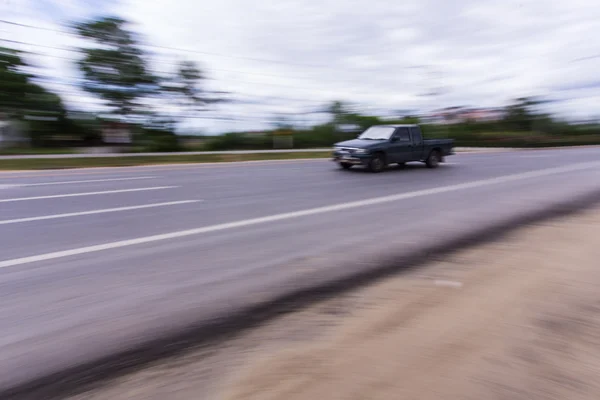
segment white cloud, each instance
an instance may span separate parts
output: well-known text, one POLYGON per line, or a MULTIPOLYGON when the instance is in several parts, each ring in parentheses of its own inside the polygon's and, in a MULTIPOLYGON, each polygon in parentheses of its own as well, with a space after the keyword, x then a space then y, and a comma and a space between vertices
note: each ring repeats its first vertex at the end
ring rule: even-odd
MULTIPOLYGON (((191 120, 187 124, 222 130, 245 128, 255 129, 279 111, 293 113, 314 108, 326 101, 341 99, 381 109, 425 109, 453 105, 501 105, 513 98, 525 95, 551 95, 556 99, 571 99, 557 104, 574 115, 598 115, 597 106, 590 100, 576 101, 591 96, 586 86, 596 84, 600 58, 600 43, 595 38, 600 30, 600 8, 595 0, 403 0, 264 0, 257 2, 238 0, 199 2, 192 0, 124 0, 105 7, 132 22, 148 44, 187 51, 148 47, 155 55, 157 70, 169 69, 178 58, 198 60, 212 79, 206 83, 210 89, 230 91, 244 103, 226 105, 210 115, 241 118, 245 121, 191 120), (422 96, 436 89, 442 89, 439 96, 422 96)), ((92 12, 76 0, 63 3, 63 18, 49 17, 34 7, 18 16, 21 21, 59 27, 60 22, 92 12)), ((67 46, 75 43, 69 36, 23 28, 20 32, 26 40, 50 46, 67 46)), ((43 63, 56 75, 65 79, 77 73, 67 61, 45 57, 43 63)))

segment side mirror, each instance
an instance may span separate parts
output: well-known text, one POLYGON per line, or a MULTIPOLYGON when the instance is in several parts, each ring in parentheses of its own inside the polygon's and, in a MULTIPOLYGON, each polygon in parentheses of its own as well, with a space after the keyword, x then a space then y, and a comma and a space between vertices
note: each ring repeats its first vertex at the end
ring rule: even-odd
POLYGON ((390 140, 391 143, 394 143, 398 141, 398 137, 392 137, 390 140))

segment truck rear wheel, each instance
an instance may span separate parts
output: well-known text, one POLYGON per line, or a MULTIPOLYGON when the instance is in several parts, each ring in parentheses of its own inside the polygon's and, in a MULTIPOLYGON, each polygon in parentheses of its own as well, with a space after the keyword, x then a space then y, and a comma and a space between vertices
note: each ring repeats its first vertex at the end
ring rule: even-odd
POLYGON ((426 164, 428 168, 437 168, 442 159, 441 153, 437 150, 433 150, 429 155, 426 161, 426 164))

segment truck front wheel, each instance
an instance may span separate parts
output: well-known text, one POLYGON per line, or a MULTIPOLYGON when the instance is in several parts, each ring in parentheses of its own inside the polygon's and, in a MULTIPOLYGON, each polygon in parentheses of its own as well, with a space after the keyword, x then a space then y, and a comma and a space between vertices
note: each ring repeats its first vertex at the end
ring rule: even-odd
POLYGON ((426 161, 426 164, 428 168, 437 168, 442 159, 442 157, 439 151, 437 150, 433 150, 429 155, 426 161))
POLYGON ((374 155, 373 156, 369 162, 368 167, 368 169, 372 172, 376 173, 381 172, 385 169, 386 165, 384 154, 378 153, 374 155))

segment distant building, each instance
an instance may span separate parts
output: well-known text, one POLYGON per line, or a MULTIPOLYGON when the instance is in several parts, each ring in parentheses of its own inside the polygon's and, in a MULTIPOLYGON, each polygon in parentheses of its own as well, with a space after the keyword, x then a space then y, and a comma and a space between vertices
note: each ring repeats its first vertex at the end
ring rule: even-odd
POLYGON ((7 116, 0 114, 0 148, 5 148, 16 147, 20 146, 29 145, 29 140, 21 126, 18 122, 10 119, 7 116))
POLYGON ((430 123, 443 124, 450 124, 463 123, 468 121, 481 122, 491 122, 498 121, 503 118, 505 110, 493 108, 475 108, 453 107, 448 107, 442 109, 436 110, 426 117, 425 120, 430 123))
POLYGON ((500 109, 468 109, 460 114, 460 119, 461 118, 465 121, 469 120, 479 122, 493 122, 502 119, 504 115, 504 111, 500 109))
POLYGON ((102 142, 105 147, 104 151, 119 152, 124 150, 132 145, 133 141, 133 131, 130 125, 125 123, 113 121, 103 121, 101 124, 101 136, 102 142))
POLYGON ((103 122, 101 130, 101 135, 103 143, 109 145, 124 145, 131 144, 133 135, 131 129, 129 125, 121 122, 105 121, 107 122, 103 122))

